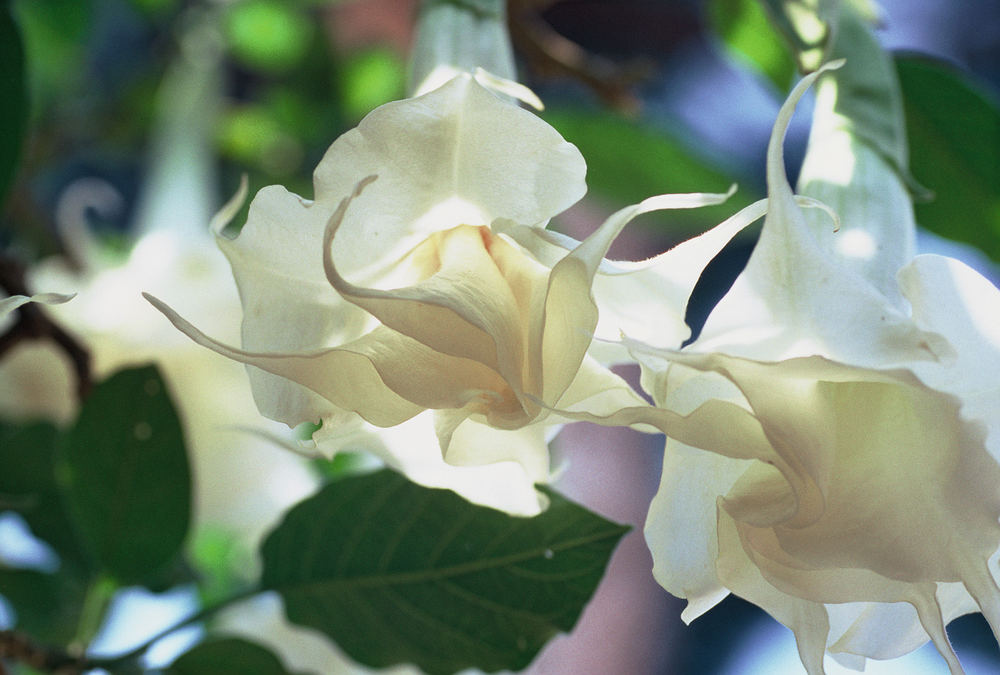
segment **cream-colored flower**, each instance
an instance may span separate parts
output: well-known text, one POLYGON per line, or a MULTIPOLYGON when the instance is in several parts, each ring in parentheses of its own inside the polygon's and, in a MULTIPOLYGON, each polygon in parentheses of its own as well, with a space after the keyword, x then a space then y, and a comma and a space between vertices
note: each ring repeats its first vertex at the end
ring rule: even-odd
MULTIPOLYGON (((530 499, 506 510, 538 511, 531 484, 550 478, 545 425, 561 421, 548 413, 551 407, 607 412, 642 402, 624 382, 587 353, 598 321, 598 308, 590 294, 594 277, 616 302, 647 278, 645 266, 617 267, 601 260, 612 240, 631 218, 653 209, 688 208, 719 201, 725 195, 663 195, 617 212, 582 243, 540 235, 549 219, 583 196, 585 165, 578 151, 538 117, 499 98, 466 73, 427 94, 380 107, 333 144, 314 174, 316 199, 310 203, 276 186, 263 189, 252 202, 248 222, 237 239, 218 239, 232 265, 244 305, 242 350, 211 339, 157 299, 150 300, 192 339, 230 358, 249 364, 256 402, 264 415, 291 425, 323 420, 319 446, 336 450, 351 433, 398 427, 430 414, 445 461, 463 468, 507 467, 503 488, 530 499)), ((657 300, 672 347, 684 339, 683 308, 698 273, 731 236, 739 218, 673 256, 677 270, 647 295, 657 300)), ((611 317, 642 314, 642 294, 618 309, 605 305, 611 317)), ((399 450, 388 446, 383 457, 418 480, 399 450)))
POLYGON ((672 366, 652 366, 645 375, 659 404, 692 417, 671 429, 661 487, 645 529, 661 584, 691 601, 685 619, 696 617, 730 590, 756 603, 794 630, 808 671, 819 674, 827 650, 849 665, 864 666, 864 657, 893 658, 932 638, 954 672, 961 670, 946 638, 943 624, 962 613, 981 609, 995 630, 1000 626, 1000 592, 988 562, 1000 545, 1000 438, 997 433, 1000 385, 986 373, 1000 373, 1000 341, 994 317, 1000 306, 1000 291, 960 262, 922 255, 900 270, 898 287, 890 281, 912 245, 912 210, 893 169, 835 120, 835 80, 828 79, 818 98, 816 122, 802 184, 840 202, 842 227, 835 235, 831 224, 809 223, 790 198, 780 145, 796 93, 779 116, 768 158, 770 209, 758 247, 743 274, 712 314, 701 337, 681 354, 668 356, 672 366), (855 162, 838 192, 831 176, 839 153, 855 162), (687 424, 697 416, 715 428, 710 431, 687 424), (713 457, 687 446, 712 450, 713 457))
POLYGON ((820 93, 802 182, 843 208, 839 228, 824 213, 812 223, 796 204, 784 173, 782 141, 796 102, 815 75, 800 84, 780 111, 768 152, 769 209, 759 242, 746 268, 710 316, 701 337, 678 353, 626 340, 643 366, 643 384, 659 408, 622 411, 603 421, 654 423, 668 434, 661 487, 652 504, 644 532, 654 557, 654 575, 667 590, 690 601, 682 617, 690 622, 732 592, 760 606, 795 632, 802 660, 810 674, 822 673, 825 652, 853 667, 863 667, 865 657, 890 658, 908 652, 931 638, 956 674, 962 671, 945 635, 944 623, 965 612, 981 610, 996 632, 1000 624, 1000 591, 990 561, 1000 546, 1000 380, 1000 290, 954 259, 919 255, 899 272, 898 286, 885 266, 897 270, 911 250, 914 224, 909 202, 894 171, 835 117, 836 81, 828 76, 820 93), (854 161, 837 189, 838 155, 854 161), (850 242, 877 236, 864 253, 850 242))

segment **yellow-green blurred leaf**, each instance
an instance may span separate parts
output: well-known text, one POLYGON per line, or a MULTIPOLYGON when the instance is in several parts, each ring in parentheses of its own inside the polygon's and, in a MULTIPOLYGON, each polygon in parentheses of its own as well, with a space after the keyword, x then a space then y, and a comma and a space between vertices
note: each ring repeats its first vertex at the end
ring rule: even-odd
POLYGON ((359 120, 374 108, 386 102, 400 98, 404 95, 406 75, 404 64, 398 55, 388 49, 370 49, 353 54, 341 64, 341 104, 346 117, 353 122, 359 120))
POLYGON ((760 4, 754 0, 710 0, 707 8, 709 21, 718 34, 726 48, 738 58, 758 70, 782 93, 789 87, 796 70, 795 61, 780 36, 772 26, 760 4))
POLYGON ((226 15, 225 32, 233 56, 247 66, 269 72, 282 72, 290 69, 300 62, 306 53, 313 34, 313 25, 293 6, 272 0, 247 0, 233 4, 226 15))

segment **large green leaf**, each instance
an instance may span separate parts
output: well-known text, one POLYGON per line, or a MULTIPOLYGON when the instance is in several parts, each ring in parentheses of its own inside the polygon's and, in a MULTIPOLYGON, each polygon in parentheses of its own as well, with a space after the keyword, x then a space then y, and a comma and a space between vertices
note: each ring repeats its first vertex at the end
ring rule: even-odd
POLYGON ((243 675, 290 675, 282 663, 274 654, 260 645, 238 638, 227 638, 210 640, 199 644, 176 659, 166 671, 166 675, 216 675, 229 673, 243 675))
POLYGON ((59 435, 55 427, 46 423, 36 423, 20 426, 0 422, 0 496, 4 503, 0 508, 15 511, 24 519, 34 535, 48 544, 58 553, 64 564, 70 564, 81 569, 87 567, 86 558, 72 524, 67 514, 65 502, 56 480, 56 451, 59 435))
MULTIPOLYGON (((546 110, 542 117, 581 150, 588 167, 587 184, 591 192, 605 198, 616 207, 640 201, 655 194, 689 192, 725 192, 734 181, 733 177, 710 165, 664 131, 625 119, 610 112, 559 108, 546 110)), ((679 210, 647 216, 650 222, 668 223, 672 232, 682 236, 703 230, 720 222, 758 197, 744 187, 723 205, 699 209, 679 210)))
POLYGON ((945 63, 915 56, 898 56, 896 66, 902 86, 911 157, 910 164, 913 176, 935 194, 932 200, 916 204, 916 216, 919 224, 940 235, 975 245, 995 260, 1000 261, 1000 106, 995 96, 991 96, 968 75, 945 63))
POLYGON ((0 205, 2 205, 16 171, 27 120, 28 103, 25 79, 25 66, 24 51, 19 30, 13 19, 9 3, 4 2, 0 4, 0 101, 4 101, 0 108, 0 128, 3 132, 0 136, 0 205))
POLYGON ((261 587, 281 593, 289 620, 323 631, 358 662, 377 667, 410 662, 430 673, 451 673, 472 666, 488 671, 523 668, 554 634, 571 630, 601 578, 613 549, 628 528, 608 521, 550 492, 550 509, 535 518, 518 518, 466 502, 451 491, 419 487, 389 470, 339 480, 293 508, 262 546, 264 565, 261 587))
POLYGON ((178 555, 187 532, 190 514, 191 478, 181 425, 164 383, 154 366, 120 371, 96 387, 86 401, 75 425, 67 434, 62 447, 62 459, 65 465, 65 487, 71 515, 95 560, 120 583, 140 583, 154 580, 178 555))

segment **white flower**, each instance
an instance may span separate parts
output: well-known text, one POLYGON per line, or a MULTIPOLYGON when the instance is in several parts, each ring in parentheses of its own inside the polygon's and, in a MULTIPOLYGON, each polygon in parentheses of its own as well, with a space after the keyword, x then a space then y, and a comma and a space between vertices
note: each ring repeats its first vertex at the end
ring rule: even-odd
POLYGON ((779 114, 767 160, 770 208, 760 241, 745 271, 713 312, 701 337, 680 355, 658 355, 706 374, 654 366, 646 375, 659 405, 702 419, 711 429, 678 424, 668 445, 661 488, 645 526, 658 579, 671 591, 691 599, 685 618, 691 620, 730 590, 756 603, 795 631, 804 665, 819 674, 826 649, 848 665, 863 666, 865 657, 890 658, 911 650, 931 637, 955 673, 961 669, 944 633, 944 624, 959 614, 980 608, 996 631, 1000 625, 1000 592, 987 562, 1000 545, 1000 434, 1000 338, 1000 291, 956 260, 920 255, 900 271, 898 288, 891 280, 912 247, 912 209, 897 176, 881 158, 837 123, 829 79, 817 102, 816 122, 802 183, 837 200, 843 228, 810 224, 791 199, 780 150, 784 131, 803 83, 779 114), (837 190, 829 175, 839 153, 855 161, 848 180, 837 190), (682 443, 714 451, 709 456, 682 443), (716 401, 696 408, 711 395, 716 401))
POLYGON ((759 605, 795 632, 802 661, 811 674, 821 673, 826 651, 847 665, 863 667, 865 657, 892 658, 932 639, 955 673, 962 671, 945 635, 944 625, 958 614, 981 610, 996 632, 1000 626, 1000 590, 988 562, 1000 546, 1000 323, 1000 291, 960 262, 936 256, 918 256, 892 277, 912 253, 913 224, 909 201, 892 168, 853 135, 834 110, 836 81, 828 77, 820 94, 802 182, 842 208, 840 228, 825 214, 810 222, 796 203, 785 176, 781 145, 795 103, 816 76, 809 76, 797 87, 778 115, 768 153, 769 209, 760 239, 744 272, 711 314, 699 339, 678 353, 626 339, 643 368, 643 384, 660 409, 635 408, 607 417, 603 423, 653 423, 668 434, 661 487, 651 506, 644 533, 654 557, 654 576, 669 591, 690 601, 682 617, 690 622, 732 592, 759 605), (854 165, 837 189, 837 157, 849 156, 854 165), (870 248, 852 246, 863 237, 875 237, 870 248))
MULTIPOLYGON (((263 189, 252 202, 248 222, 237 239, 218 239, 231 262, 244 305, 242 350, 211 339, 160 301, 150 300, 192 339, 232 359, 249 364, 255 398, 262 414, 291 425, 324 420, 319 446, 336 450, 353 431, 368 433, 371 427, 397 428, 431 414, 444 459, 455 467, 504 470, 503 489, 525 499, 499 507, 531 513, 539 507, 531 486, 550 477, 545 425, 563 421, 549 414, 550 407, 606 412, 642 402, 619 378, 587 354, 599 317, 590 286, 598 276, 597 302, 611 319, 642 316, 646 297, 633 294, 650 272, 642 265, 616 266, 601 260, 614 237, 635 216, 654 209, 694 207, 719 201, 725 195, 664 195, 617 212, 581 244, 542 232, 549 219, 583 196, 585 165, 578 151, 543 121, 488 91, 466 73, 427 94, 381 106, 333 144, 315 172, 315 200, 310 203, 276 186, 263 189)), ((681 313, 702 266, 726 243, 739 218, 687 247, 697 255, 674 255, 675 272, 654 277, 663 283, 648 298, 657 299, 670 346, 676 346, 686 336, 681 313)), ((383 458, 418 480, 405 448, 387 447, 383 458)), ((463 491, 464 475, 445 485, 463 491)))

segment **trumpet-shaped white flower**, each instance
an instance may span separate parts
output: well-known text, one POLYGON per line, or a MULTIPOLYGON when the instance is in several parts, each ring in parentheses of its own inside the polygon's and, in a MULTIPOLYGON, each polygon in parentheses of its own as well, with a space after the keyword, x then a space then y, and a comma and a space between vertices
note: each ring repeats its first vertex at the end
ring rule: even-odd
POLYGON ((768 152, 769 209, 759 242, 745 270, 710 315, 701 337, 681 351, 657 349, 639 341, 625 340, 643 366, 643 384, 659 408, 622 410, 602 422, 653 423, 668 434, 661 487, 651 506, 644 533, 654 557, 654 575, 667 590, 690 601, 682 617, 690 622, 732 592, 757 604, 795 632, 802 660, 810 674, 822 673, 826 651, 847 665, 863 668, 865 657, 892 658, 932 639, 955 674, 962 671, 943 628, 955 616, 979 609, 997 632, 1000 627, 1000 594, 991 561, 1000 546, 1000 379, 1000 291, 962 263, 937 256, 918 256, 892 277, 911 250, 914 226, 909 202, 893 170, 838 120, 829 90, 820 94, 802 182, 847 209, 839 230, 826 216, 811 224, 796 203, 784 172, 782 141, 796 102, 816 76, 809 76, 796 88, 778 115, 768 152), (828 160, 840 154, 856 163, 837 188, 835 174, 844 168, 828 160), (876 237, 865 252, 837 237, 876 237))
MULTIPOLYGON (((156 298, 150 300, 192 339, 230 358, 248 364, 257 405, 265 415, 290 425, 323 420, 317 440, 328 451, 344 445, 353 433, 371 433, 371 426, 396 429, 431 415, 444 460, 457 467, 487 469, 508 498, 495 506, 523 512, 538 511, 532 484, 550 478, 545 425, 561 420, 549 414, 550 407, 608 412, 642 402, 623 381, 587 354, 599 316, 590 288, 598 276, 598 305, 618 327, 644 313, 641 294, 618 307, 601 303, 605 296, 618 302, 647 278, 648 266, 615 266, 601 259, 626 222, 647 210, 692 207, 718 202, 726 195, 663 195, 617 212, 582 243, 544 233, 548 220, 583 196, 585 165, 578 151, 542 120, 489 92, 467 73, 429 93, 380 107, 333 144, 315 172, 315 201, 308 202, 276 186, 263 189, 252 202, 248 222, 236 239, 219 238, 219 244, 230 260, 244 306, 242 349, 211 339, 156 298)), ((674 268, 648 296, 658 301, 668 344, 675 347, 686 336, 682 316, 690 289, 702 269, 746 218, 740 217, 673 254, 674 268)), ((421 481, 398 448, 385 447, 384 459, 421 481)))
POLYGON ((691 601, 684 617, 691 620, 730 590, 756 603, 795 631, 804 665, 819 674, 826 649, 846 663, 863 667, 864 657, 889 658, 911 650, 931 637, 955 673, 961 670, 943 629, 952 617, 979 608, 997 632, 1000 627, 1000 592, 988 562, 1000 543, 1000 433, 1000 387, 995 375, 1000 372, 1000 291, 957 260, 920 255, 894 275, 910 253, 914 228, 910 203, 894 171, 843 124, 834 111, 835 82, 828 79, 817 101, 816 124, 802 178, 805 189, 821 193, 841 209, 841 229, 810 223, 792 201, 780 153, 784 131, 804 82, 779 114, 768 155, 769 211, 760 241, 745 271, 712 313, 701 337, 681 354, 648 357, 646 378, 659 404, 690 416, 668 444, 661 488, 645 528, 660 582, 691 601), (854 161, 846 181, 836 185, 837 155, 854 161), (699 416, 716 429, 698 429, 686 423, 699 416), (717 452, 712 457, 683 444, 717 452), (664 356, 674 366, 653 365, 664 356))

